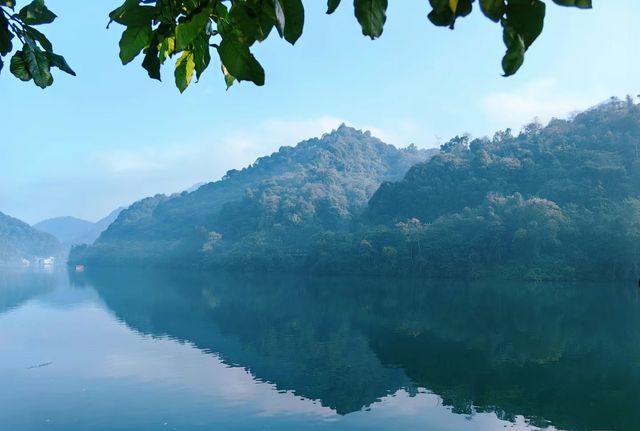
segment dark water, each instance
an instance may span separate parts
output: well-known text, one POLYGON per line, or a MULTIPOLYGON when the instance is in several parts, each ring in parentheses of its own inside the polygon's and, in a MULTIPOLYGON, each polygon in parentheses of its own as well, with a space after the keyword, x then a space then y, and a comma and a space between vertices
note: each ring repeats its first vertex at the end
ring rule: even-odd
POLYGON ((606 284, 526 284, 511 282, 456 283, 348 278, 314 278, 145 272, 92 272, 77 274, 0 272, 0 430, 300 430, 315 429, 350 430, 394 430, 595 429, 640 430, 640 290, 633 286, 606 284))

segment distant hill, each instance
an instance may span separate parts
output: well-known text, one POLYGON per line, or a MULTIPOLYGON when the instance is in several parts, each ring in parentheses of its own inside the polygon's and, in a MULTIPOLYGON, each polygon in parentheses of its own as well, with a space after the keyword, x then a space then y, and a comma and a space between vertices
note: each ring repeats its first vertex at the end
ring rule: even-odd
POLYGON ((80 235, 79 235, 72 240, 71 244, 75 245, 78 244, 93 244, 97 240, 101 233, 107 229, 117 218, 121 211, 123 211, 125 207, 119 207, 103 218, 92 224, 91 228, 80 235))
POLYGON ((108 215, 95 223, 85 220, 69 216, 58 217, 45 220, 34 224, 33 227, 38 230, 53 235, 62 243, 67 245, 92 244, 99 236, 117 217, 124 208, 120 207, 113 211, 108 215))
POLYGON ((285 254, 301 249, 308 249, 313 235, 326 230, 345 231, 365 206, 382 181, 400 180, 412 165, 427 159, 436 151, 420 150, 414 146, 399 150, 364 132, 342 125, 337 129, 320 137, 301 142, 294 147, 283 147, 270 156, 260 158, 250 166, 240 170, 231 170, 219 181, 203 185, 193 191, 169 196, 159 195, 139 201, 121 213, 117 219, 100 237, 93 247, 74 249, 71 257, 77 261, 113 264, 120 262, 158 264, 188 264, 229 260, 237 253, 244 254, 249 249, 253 254, 268 253, 267 248, 286 249, 285 254))
POLYGON ((33 225, 34 228, 42 232, 48 233, 54 236, 62 243, 71 243, 75 238, 80 236, 92 229, 95 224, 89 221, 69 216, 64 216, 44 220, 33 225))
POLYGON ((38 231, 27 224, 17 219, 4 214, 0 212, 0 265, 18 265, 22 263, 22 259, 32 260, 38 257, 46 257, 50 256, 59 257, 62 255, 63 251, 61 246, 54 236, 38 231))

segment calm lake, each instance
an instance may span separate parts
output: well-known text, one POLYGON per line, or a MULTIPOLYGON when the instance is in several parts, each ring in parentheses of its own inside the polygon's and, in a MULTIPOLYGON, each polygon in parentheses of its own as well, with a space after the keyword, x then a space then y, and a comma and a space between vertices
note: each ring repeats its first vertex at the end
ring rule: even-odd
POLYGON ((591 429, 640 430, 640 288, 622 284, 527 284, 515 282, 460 283, 359 278, 324 278, 161 272, 90 271, 80 274, 1 270, 0 275, 0 430, 37 430, 400 430, 591 429))

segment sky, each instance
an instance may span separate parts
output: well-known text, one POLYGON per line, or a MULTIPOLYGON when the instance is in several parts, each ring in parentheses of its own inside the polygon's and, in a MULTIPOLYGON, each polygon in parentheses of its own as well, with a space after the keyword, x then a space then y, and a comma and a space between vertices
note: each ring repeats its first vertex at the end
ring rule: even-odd
POLYGON ((456 135, 490 136, 497 130, 509 127, 516 129, 536 118, 544 122, 594 105, 610 97, 640 94, 640 59, 637 48, 640 37, 640 3, 636 0, 594 0, 594 9, 588 11, 559 7, 549 1, 543 34, 528 51, 524 66, 515 77, 501 77, 500 61, 504 51, 500 28, 477 12, 457 22, 455 31, 435 27, 427 21, 428 1, 391 1, 383 37, 374 41, 364 37, 353 16, 352 2, 345 1, 334 15, 326 16, 324 0, 305 0, 306 19, 304 35, 293 47, 275 35, 252 50, 267 72, 264 88, 245 82, 227 91, 215 58, 199 82, 193 83, 182 96, 173 84, 172 63, 164 65, 164 82, 150 80, 137 60, 123 67, 118 58, 118 41, 123 28, 115 24, 106 30, 108 12, 119 5, 118 0, 80 1, 48 0, 47 4, 60 18, 43 28, 59 53, 63 54, 78 74, 75 78, 54 70, 55 85, 45 90, 17 80, 4 69, 0 75, 0 100, 4 109, 0 146, 0 211, 30 223, 57 216, 69 215, 95 221, 116 208, 153 194, 178 192, 198 183, 220 179, 226 171, 245 166, 281 147, 331 131, 342 123, 370 131, 384 141, 399 146, 434 147, 456 135))

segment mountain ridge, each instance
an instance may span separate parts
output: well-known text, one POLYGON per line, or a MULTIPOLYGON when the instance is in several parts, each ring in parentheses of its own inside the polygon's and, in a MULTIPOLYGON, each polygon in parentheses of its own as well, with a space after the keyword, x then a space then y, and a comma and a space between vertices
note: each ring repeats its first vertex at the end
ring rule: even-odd
POLYGON ((32 225, 32 227, 38 230, 52 235, 58 239, 62 243, 71 243, 76 238, 92 228, 95 224, 90 221, 71 216, 61 216, 46 219, 32 225))
POLYGON ((415 145, 400 150, 364 132, 342 125, 330 133, 300 142, 294 147, 284 146, 270 155, 261 157, 245 168, 229 170, 221 180, 208 183, 189 193, 184 192, 168 196, 158 195, 140 200, 122 212, 116 220, 98 239, 93 250, 89 248, 75 250, 75 259, 90 259, 100 253, 107 254, 116 262, 122 259, 117 250, 118 246, 137 261, 149 261, 163 255, 165 265, 173 259, 198 259, 202 248, 208 248, 219 234, 237 240, 256 232, 265 225, 286 225, 286 230, 302 241, 302 230, 317 220, 343 228, 352 220, 355 213, 365 206, 369 198, 383 180, 400 179, 412 165, 429 157, 435 150, 419 150, 415 145), (232 213, 244 217, 243 222, 228 223, 232 213))
POLYGON ((78 262, 100 265, 130 265, 185 266, 252 271, 301 271, 325 274, 346 273, 443 278, 478 278, 489 277, 546 280, 605 278, 638 280, 640 271, 640 104, 615 98, 565 120, 554 119, 545 126, 532 122, 516 135, 510 129, 496 132, 492 138, 453 137, 432 158, 412 147, 400 151, 363 132, 344 126, 328 134, 284 148, 240 171, 231 169, 223 179, 203 186, 193 193, 148 198, 133 205, 119 217, 92 247, 74 250, 73 257, 78 262))
POLYGON ((34 224, 32 227, 40 231, 53 235, 60 243, 70 246, 84 244, 92 244, 99 236, 117 217, 124 207, 119 207, 112 211, 106 216, 95 222, 93 222, 71 216, 63 216, 46 219, 34 224))

